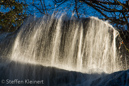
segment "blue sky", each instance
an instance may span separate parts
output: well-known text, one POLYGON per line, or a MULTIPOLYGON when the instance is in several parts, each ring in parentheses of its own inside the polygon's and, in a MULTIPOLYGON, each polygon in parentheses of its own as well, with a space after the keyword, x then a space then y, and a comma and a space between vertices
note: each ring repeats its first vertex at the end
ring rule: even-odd
MULTIPOLYGON (((51 14, 50 15, 54 12, 62 12, 62 13, 64 12, 68 14, 68 16, 70 16, 73 14, 71 13, 75 13, 73 11, 75 4, 74 5, 74 0, 69 0, 65 3, 61 5, 57 8, 57 6, 60 4, 54 4, 53 0, 44 0, 45 2, 46 7, 48 7, 47 9, 55 8, 47 13, 51 14)), ((44 15, 42 14, 33 6, 32 7, 32 3, 35 3, 38 8, 42 9, 42 6, 41 5, 40 0, 16 0, 20 2, 26 3, 28 4, 28 8, 26 8, 24 12, 28 12, 26 13, 31 14, 37 17, 40 17, 44 15)), ((79 3, 81 7, 80 6, 79 12, 81 15, 81 17, 88 17, 93 16, 97 17, 102 18, 104 17, 98 12, 91 7, 85 4, 79 3)), ((1 12, 5 12, 9 11, 8 7, 5 11, 2 6, 0 9, 1 12)), ((124 2, 128 0, 119 0, 120 2, 124 2)), ((104 12, 107 14, 109 15, 107 16, 111 16, 111 14, 109 13, 104 12)), ((117 7, 116 7, 118 9, 122 9, 117 7)), ((115 0, 110 0, 113 1, 115 0)), ((75 15, 76 17, 76 14, 75 15)))
MULTIPOLYGON (((49 8, 47 9, 51 8, 55 8, 55 9, 48 12, 50 14, 52 14, 54 12, 60 12, 61 11, 67 13, 68 15, 72 15, 70 14, 75 13, 73 11, 75 4, 74 5, 74 0, 69 0, 65 3, 61 5, 57 8, 56 8, 58 5, 59 4, 55 5, 54 4, 53 0, 43 0, 45 1, 45 5, 49 8)), ((81 17, 88 17, 93 16, 101 18, 103 18, 103 16, 101 14, 91 7, 85 4, 78 3, 82 5, 81 6, 79 10, 79 12, 81 15, 81 17)), ((36 8, 32 6, 32 2, 33 2, 40 8, 42 8, 41 3, 39 1, 41 0, 24 0, 29 4, 29 8, 28 6, 27 10, 31 10, 31 14, 33 14, 38 17, 43 16, 36 8)), ((128 0, 119 0, 120 2, 124 2, 128 0)), ((112 14, 104 12, 107 14, 109 15, 107 16, 112 16, 112 14)), ((115 7, 113 8, 120 9, 122 8, 115 7)), ((110 0, 113 1, 115 0, 110 0)), ((106 1, 108 0, 104 0, 106 1)))
MULTIPOLYGON (((73 0, 69 0, 65 3, 61 5, 57 8, 55 7, 59 4, 55 5, 54 4, 53 0, 43 0, 45 1, 45 5, 48 7, 49 5, 49 8, 56 8, 53 10, 49 11, 49 14, 53 14, 51 13, 58 11, 59 12, 60 11, 67 12, 69 16, 70 14, 71 16, 71 14, 75 12, 73 12, 74 6, 75 5, 73 0)), ((33 3, 37 4, 37 7, 42 8, 40 1, 41 0, 16 0, 20 2, 27 3, 28 4, 28 8, 26 9, 26 13, 27 11, 29 15, 30 14, 34 15, 38 17, 42 16, 44 15, 40 13, 36 8, 32 6, 32 2, 33 3)), ((81 5, 82 7, 80 7, 81 9, 79 9, 79 12, 82 16, 83 17, 95 16, 96 17, 103 18, 103 16, 98 12, 91 7, 87 6, 89 5, 83 4, 81 5), (84 9, 82 9, 83 7, 84 9)), ((6 10, 1 7, 0 11, 5 12, 9 10, 8 7, 6 10)), ((127 0, 125 0, 118 0, 122 2, 125 1, 127 0)))

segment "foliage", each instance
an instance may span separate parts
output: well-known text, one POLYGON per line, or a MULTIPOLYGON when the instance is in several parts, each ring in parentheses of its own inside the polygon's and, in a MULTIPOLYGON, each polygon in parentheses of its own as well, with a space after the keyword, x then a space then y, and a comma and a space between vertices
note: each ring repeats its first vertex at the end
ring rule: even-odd
POLYGON ((16 30, 23 22, 23 21, 26 17, 27 16, 25 12, 24 11, 25 7, 26 9, 26 5, 15 0, 0 0, 0 10, 1 8, 0 15, 0 31, 3 32, 8 32, 16 30))
POLYGON ((39 12, 41 15, 39 16, 46 14, 52 14, 53 11, 56 11, 65 10, 65 8, 69 9, 72 14, 74 12, 77 17, 80 18, 87 14, 91 15, 92 14, 96 14, 91 16, 95 16, 95 15, 105 20, 109 20, 113 25, 118 26, 116 27, 127 25, 129 28, 129 1, 127 0, 48 0, 31 0, 29 1, 25 0, 21 0, 21 2, 18 2, 18 0, 0 0, 0 7, 1 9, 5 9, 3 13, 3 11, 0 12, 0 30, 7 31, 13 31, 13 30, 18 28, 22 23, 25 17, 26 17, 26 12, 28 12, 27 14, 32 15, 32 14, 36 14, 36 16, 39 12), (30 6, 25 13, 25 10, 24 10, 27 6, 25 5, 30 5, 30 6), (93 8, 94 10, 94 12, 90 14, 88 13, 92 11, 93 8), (24 3, 25 2, 27 3, 24 3), (90 9, 87 9, 88 8, 90 9))
MULTIPOLYGON (((125 25, 129 23, 129 0, 121 0, 123 1, 119 0, 73 0, 71 1, 75 2, 75 10, 78 17, 80 17, 80 15, 78 15, 83 13, 81 12, 80 14, 79 11, 80 9, 85 8, 87 8, 83 6, 82 8, 80 5, 84 4, 89 6, 93 8, 100 13, 101 13, 101 16, 102 14, 105 20, 110 20, 110 22, 117 25, 118 26, 125 25)), ((69 0, 53 0, 56 4, 61 3, 63 4, 64 3, 68 1, 69 0)))
POLYGON ((61 7, 63 11, 65 7, 69 9, 69 10, 73 10, 70 12, 73 12, 77 14, 75 15, 79 18, 83 16, 84 15, 90 14, 88 13, 92 11, 93 8, 94 10, 94 12, 89 15, 94 14, 95 14, 96 17, 96 15, 100 18, 105 19, 103 20, 108 20, 114 25, 118 27, 121 26, 127 25, 129 28, 129 0, 53 0, 50 5, 45 2, 48 0, 44 1, 46 0, 38 0, 38 6, 34 1, 33 5, 41 14, 45 14, 54 9, 54 12, 56 8, 58 11, 61 7), (86 8, 91 7, 88 9, 86 8), (87 12, 88 10, 89 12, 87 12))

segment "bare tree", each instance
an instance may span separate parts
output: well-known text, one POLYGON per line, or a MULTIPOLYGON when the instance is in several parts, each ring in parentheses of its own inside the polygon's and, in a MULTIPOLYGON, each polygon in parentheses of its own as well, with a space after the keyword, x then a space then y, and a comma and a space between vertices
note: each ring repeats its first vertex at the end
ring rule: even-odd
MULTIPOLYGON (((84 5, 87 5, 91 7, 101 14, 105 20, 110 20, 110 22, 117 25, 117 26, 126 25, 128 24, 128 29, 129 27, 129 0, 122 0, 124 1, 118 0, 71 0, 71 1, 75 2, 75 11, 78 17, 78 18, 82 15, 79 15, 84 13, 82 13, 78 10, 83 9, 88 7, 84 5), (79 5, 82 5, 83 3, 83 7, 79 5)), ((53 2, 57 4, 61 3, 62 4, 70 0, 52 0, 55 1, 53 2)))

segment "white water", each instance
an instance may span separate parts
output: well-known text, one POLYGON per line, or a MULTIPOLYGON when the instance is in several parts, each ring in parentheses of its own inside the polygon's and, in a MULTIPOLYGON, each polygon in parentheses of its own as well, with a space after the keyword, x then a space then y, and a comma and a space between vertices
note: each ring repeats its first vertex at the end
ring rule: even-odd
POLYGON ((115 39, 118 34, 118 32, 109 24, 108 23, 98 19, 99 18, 92 17, 88 18, 91 20, 82 21, 82 20, 79 21, 75 19, 76 20, 65 21, 65 17, 62 15, 59 19, 55 19, 54 16, 50 17, 44 16, 44 17, 34 21, 33 22, 29 21, 21 28, 15 40, 12 50, 11 56, 10 58, 11 60, 23 63, 40 64, 44 66, 49 66, 56 67, 61 69, 77 71, 91 73, 91 72, 95 72, 99 73, 102 72, 111 73, 115 71, 121 70, 118 59, 120 58, 117 54, 116 49, 116 43, 115 39), (32 22, 29 24, 27 23, 32 22))

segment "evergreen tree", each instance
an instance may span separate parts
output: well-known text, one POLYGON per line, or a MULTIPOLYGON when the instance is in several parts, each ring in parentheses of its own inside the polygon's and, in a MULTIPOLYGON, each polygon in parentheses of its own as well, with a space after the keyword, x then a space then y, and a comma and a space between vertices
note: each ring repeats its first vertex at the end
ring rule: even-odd
POLYGON ((11 32, 15 30, 22 24, 24 19, 25 19, 27 15, 25 11, 23 10, 28 6, 26 5, 21 2, 19 2, 15 0, 0 0, 0 32, 11 32))

